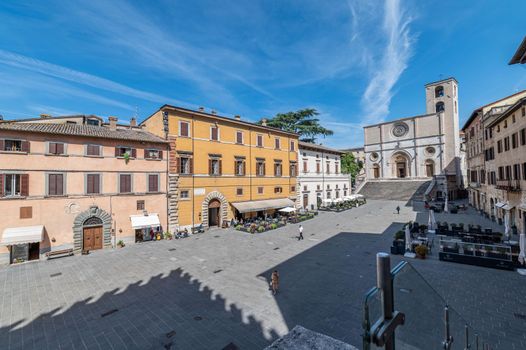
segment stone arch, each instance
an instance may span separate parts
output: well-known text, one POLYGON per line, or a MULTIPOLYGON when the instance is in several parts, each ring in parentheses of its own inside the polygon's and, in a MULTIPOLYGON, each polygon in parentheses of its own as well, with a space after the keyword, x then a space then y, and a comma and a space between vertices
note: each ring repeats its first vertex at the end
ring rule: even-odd
POLYGON ((399 150, 392 154, 391 160, 392 166, 392 173, 393 177, 398 178, 407 178, 411 177, 411 169, 412 159, 410 155, 405 151, 399 150))
POLYGON ((218 224, 221 225, 222 221, 227 220, 227 213, 228 203, 224 195, 218 191, 213 191, 208 193, 202 203, 202 223, 203 227, 208 227, 209 220, 208 219, 208 211, 209 205, 212 200, 217 200, 221 203, 220 210, 220 214, 221 222, 218 224))
POLYGON ((102 222, 103 232, 103 247, 111 247, 111 232, 112 222, 111 215, 102 209, 95 205, 93 205, 87 210, 82 212, 77 215, 74 221, 73 230, 74 250, 79 252, 82 248, 83 240, 83 228, 85 224, 96 223, 102 222))
POLYGON ((444 102, 440 101, 441 102, 436 103, 435 108, 436 109, 436 113, 444 112, 445 110, 445 106, 444 102))
POLYGON ((435 88, 435 98, 443 97, 444 95, 444 87, 440 85, 435 88))

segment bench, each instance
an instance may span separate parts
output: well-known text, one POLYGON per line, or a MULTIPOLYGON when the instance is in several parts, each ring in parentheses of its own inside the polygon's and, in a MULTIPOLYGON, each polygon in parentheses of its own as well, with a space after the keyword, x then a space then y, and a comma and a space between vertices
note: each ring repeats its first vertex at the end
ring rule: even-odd
POLYGON ((48 259, 57 257, 70 256, 74 255, 73 249, 71 248, 68 249, 56 250, 48 252, 45 254, 48 259))

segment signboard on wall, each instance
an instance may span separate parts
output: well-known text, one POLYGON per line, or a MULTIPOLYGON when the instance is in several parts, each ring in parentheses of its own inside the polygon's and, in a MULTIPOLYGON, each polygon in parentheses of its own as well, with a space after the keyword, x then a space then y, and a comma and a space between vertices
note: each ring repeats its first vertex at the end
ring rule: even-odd
POLYGON ((205 195, 206 191, 205 192, 205 188, 195 188, 194 191, 194 195, 205 195))

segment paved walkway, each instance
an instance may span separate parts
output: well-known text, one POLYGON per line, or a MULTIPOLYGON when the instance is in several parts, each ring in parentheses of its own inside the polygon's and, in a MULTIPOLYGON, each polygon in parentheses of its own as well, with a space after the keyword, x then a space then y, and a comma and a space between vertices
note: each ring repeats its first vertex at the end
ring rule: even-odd
MULTIPOLYGON (((400 202, 370 201, 367 205, 340 213, 322 213, 314 219, 303 223, 305 240, 296 241, 298 225, 290 225, 278 230, 252 235, 231 230, 214 230, 182 240, 154 242, 128 246, 122 249, 101 251, 87 256, 78 256, 0 268, 0 342, 2 349, 164 349, 221 349, 225 348, 260 349, 298 324, 360 347, 364 294, 375 282, 375 252, 388 251, 393 233, 419 214, 400 202), (274 269, 278 269, 281 277, 281 292, 274 297, 268 290, 268 278, 274 269), (403 207, 399 216, 395 212, 396 205, 403 207)), ((425 308, 430 302, 423 291, 427 288, 418 278, 416 271, 427 279, 433 288, 478 329, 482 336, 493 341, 496 349, 526 349, 526 307, 522 291, 526 280, 516 273, 429 260, 411 260, 416 274, 407 273, 406 281, 414 281, 412 286, 422 286, 406 294, 419 301, 410 311, 425 321, 416 325, 439 333, 442 329, 439 317, 425 312, 441 308, 425 308)), ((400 339, 410 343, 403 332, 399 332, 400 339)), ((393 265, 401 258, 394 257, 393 265)))

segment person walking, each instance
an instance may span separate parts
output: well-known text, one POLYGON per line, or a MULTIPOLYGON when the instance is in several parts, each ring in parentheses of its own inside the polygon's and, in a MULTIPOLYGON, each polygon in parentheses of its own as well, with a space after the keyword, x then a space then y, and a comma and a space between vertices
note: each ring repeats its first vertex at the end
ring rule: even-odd
POLYGON ((398 216, 400 213, 400 207, 398 206, 396 208, 398 216))
POLYGON ((302 240, 304 239, 303 234, 303 227, 300 223, 299 229, 299 233, 298 240, 302 240))
POLYGON ((272 286, 273 295, 274 295, 278 292, 279 286, 279 274, 277 270, 274 270, 271 276, 271 288, 272 286))

